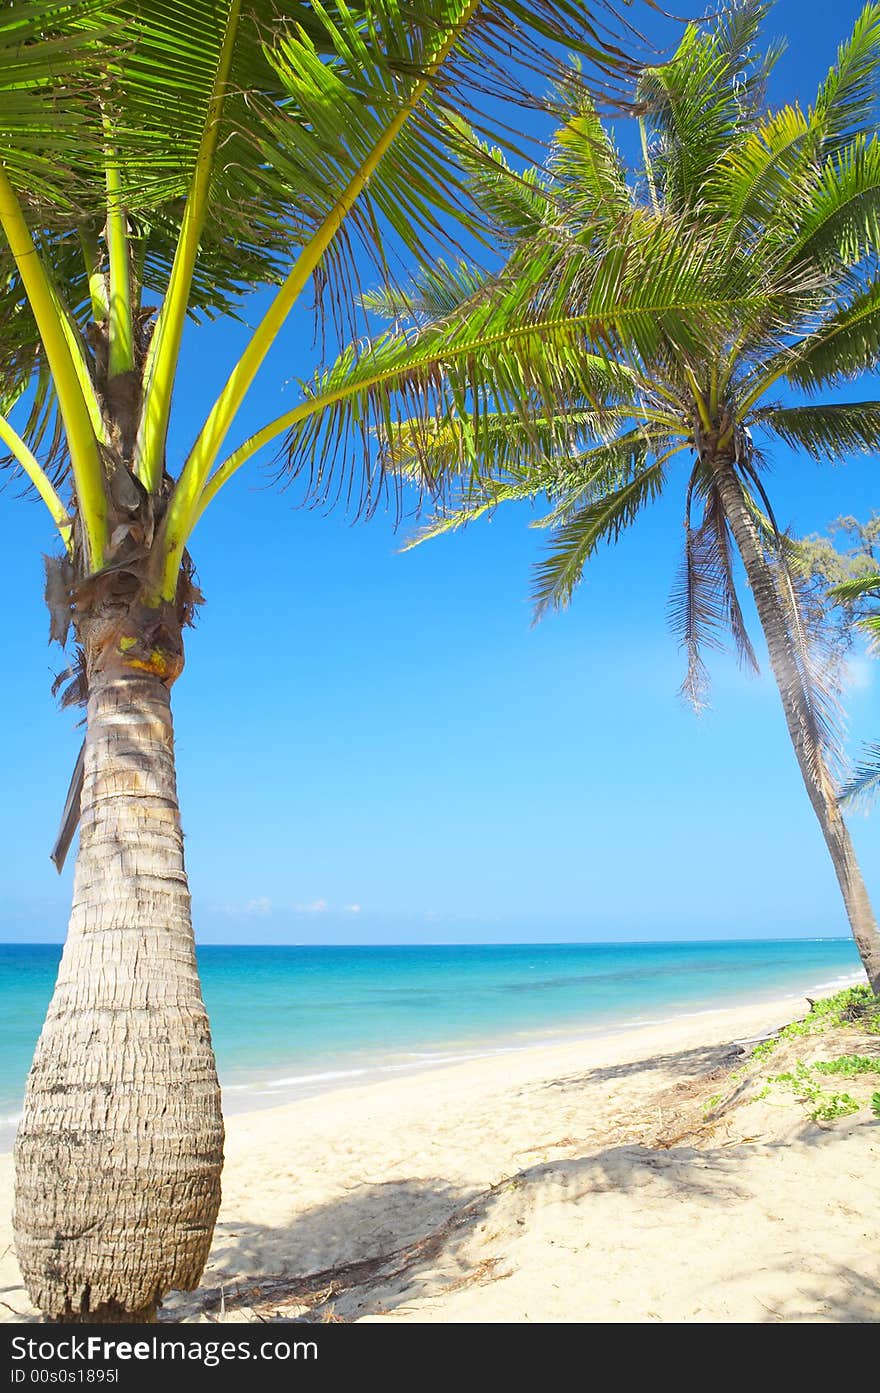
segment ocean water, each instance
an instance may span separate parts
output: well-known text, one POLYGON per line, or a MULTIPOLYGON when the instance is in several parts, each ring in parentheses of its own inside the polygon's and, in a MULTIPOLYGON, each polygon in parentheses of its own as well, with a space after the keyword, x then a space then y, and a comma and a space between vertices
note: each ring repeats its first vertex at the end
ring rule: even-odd
MULTIPOLYGON (((834 990, 859 972, 858 954, 849 938, 675 943, 380 947, 208 946, 199 948, 199 960, 227 1111, 270 1105, 338 1086, 502 1050, 650 1023, 743 1002, 834 990)), ((30 1059, 54 983, 60 956, 58 945, 0 945, 0 1150, 10 1149, 30 1059)))

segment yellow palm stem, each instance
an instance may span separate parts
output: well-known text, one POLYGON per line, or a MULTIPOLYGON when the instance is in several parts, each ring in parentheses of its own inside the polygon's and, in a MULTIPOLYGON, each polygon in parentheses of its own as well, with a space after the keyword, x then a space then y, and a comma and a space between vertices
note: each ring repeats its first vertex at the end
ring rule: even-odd
POLYGON ((90 569, 95 570, 103 565, 107 522, 101 460, 85 394, 77 372, 65 329, 65 319, 50 284, 18 199, 4 168, 0 165, 0 222, 14 258, 38 328, 55 387, 69 446, 79 509, 85 536, 90 569))

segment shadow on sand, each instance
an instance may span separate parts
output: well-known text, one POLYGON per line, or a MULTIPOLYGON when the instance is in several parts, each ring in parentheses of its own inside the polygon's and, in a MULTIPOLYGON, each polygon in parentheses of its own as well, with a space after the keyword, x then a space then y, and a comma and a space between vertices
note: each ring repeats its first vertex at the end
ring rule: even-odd
MULTIPOLYGON (((588 1155, 531 1166, 482 1193, 456 1192, 439 1180, 394 1182, 361 1188, 350 1195, 307 1212, 288 1228, 240 1228, 224 1236, 217 1258, 229 1273, 252 1270, 271 1253, 276 1258, 275 1276, 223 1279, 214 1271, 213 1283, 163 1312, 165 1320, 200 1314, 212 1320, 256 1304, 260 1321, 304 1322, 383 1315, 454 1289, 503 1279, 510 1270, 503 1243, 493 1258, 480 1257, 486 1247, 473 1240, 484 1230, 503 1232, 520 1221, 504 1210, 525 1214, 533 1204, 578 1200, 589 1194, 633 1191, 660 1184, 670 1205, 688 1197, 732 1207, 747 1196, 738 1176, 744 1148, 705 1149, 683 1146, 661 1151, 644 1145, 611 1146, 588 1155), (307 1253, 357 1253, 356 1257, 312 1267, 302 1260, 307 1253)), ((828 1261, 817 1251, 809 1272, 799 1276, 788 1255, 780 1253, 773 1270, 794 1277, 795 1296, 766 1307, 766 1322, 823 1320, 852 1323, 880 1318, 880 1288, 874 1278, 828 1261)), ((834 1133, 807 1125, 798 1139, 817 1147, 833 1144, 834 1133)), ((730 1280, 749 1280, 732 1265, 730 1280)))
POLYGON ((599 1067, 543 1083, 540 1088, 563 1090, 576 1089, 589 1085, 615 1081, 657 1071, 668 1072, 678 1079, 712 1076, 716 1071, 732 1069, 747 1052, 738 1043, 694 1048, 652 1056, 629 1062, 599 1067))

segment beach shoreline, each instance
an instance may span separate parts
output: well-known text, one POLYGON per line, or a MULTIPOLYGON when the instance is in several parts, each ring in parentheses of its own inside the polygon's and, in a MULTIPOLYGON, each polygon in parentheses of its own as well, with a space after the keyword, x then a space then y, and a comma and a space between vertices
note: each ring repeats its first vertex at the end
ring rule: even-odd
MULTIPOLYGON (((319 1105, 324 1098, 340 1109, 387 1089, 389 1098, 419 1090, 427 1078, 445 1091, 459 1083, 463 1093, 498 1080, 552 1079, 572 1068, 602 1067, 613 1060, 625 1064, 634 1058, 659 1056, 671 1050, 713 1046, 723 1042, 741 1046, 755 1043, 806 1012, 813 993, 831 995, 830 987, 823 994, 817 986, 804 993, 788 993, 760 1001, 678 1013, 663 1020, 627 1023, 523 1045, 494 1048, 462 1058, 451 1058, 432 1065, 416 1065, 392 1079, 378 1071, 356 1082, 261 1106, 226 1111, 227 1118, 234 1119, 233 1129, 257 1130, 265 1114, 284 1118, 301 1104, 319 1105)), ((863 972, 840 980, 833 991, 863 982, 863 972)))
POLYGON ((234 1117, 284 1106, 309 1098, 346 1091, 350 1088, 372 1088, 398 1078, 413 1078, 436 1073, 463 1064, 473 1064, 503 1056, 527 1055, 534 1050, 588 1046, 646 1029, 715 1017, 725 1011, 762 1010, 765 1005, 781 1011, 816 996, 826 996, 865 980, 864 972, 851 972, 827 982, 812 983, 804 992, 769 993, 766 1000, 747 1000, 734 1006, 701 1007, 697 1010, 684 1009, 654 1020, 602 1020, 592 1028, 585 1024, 562 1031, 526 1032, 473 1042, 473 1049, 465 1053, 447 1053, 441 1048, 408 1061, 375 1064, 327 1073, 303 1074, 291 1079, 268 1080, 263 1084, 239 1084, 223 1088, 223 1116, 234 1117))
MULTIPOLYGON (((225 1115, 229 1117, 335 1091, 443 1070, 451 1064, 590 1040, 725 1009, 830 992, 858 979, 857 964, 841 962, 840 944, 851 961, 856 955, 848 939, 723 943, 464 946, 450 949, 334 949, 326 955, 294 949, 224 949, 203 963, 204 991, 213 1025, 225 1115), (242 993, 252 1004, 242 1013, 242 993)), ((19 1021, 31 1013, 31 1038, 19 1025, 13 1053, 0 1037, 0 1155, 12 1150, 27 1068, 56 969, 44 962, 41 985, 19 1002, 19 1021)), ((17 970, 34 980, 34 963, 6 962, 5 990, 16 991, 17 970)))
MULTIPOLYGON (((734 1011, 778 1004, 780 1010, 814 996, 825 995, 865 980, 863 972, 853 972, 822 982, 809 984, 804 990, 762 994, 757 1000, 749 996, 740 1003, 694 1009, 683 1008, 665 1017, 650 1019, 603 1020, 591 1027, 584 1024, 564 1029, 513 1033, 471 1042, 473 1047, 465 1052, 444 1051, 442 1046, 402 1063, 395 1054, 390 1062, 378 1062, 330 1071, 322 1071, 222 1086, 223 1109, 226 1119, 283 1107, 309 1098, 345 1091, 350 1088, 374 1087, 395 1079, 429 1075, 457 1065, 528 1053, 535 1050, 584 1045, 629 1034, 635 1031, 712 1017, 720 1011, 734 1011)), ((0 1119, 0 1156, 11 1154, 18 1116, 0 1119)))
MULTIPOLYGON (((283 1281, 292 1274, 328 1272, 344 1264, 369 1262, 403 1249, 449 1221, 457 1211, 525 1167, 586 1165, 611 1154, 601 1140, 666 1106, 664 1089, 686 1088, 745 1053, 742 1048, 806 1012, 808 1000, 785 995, 770 1001, 709 1011, 575 1041, 540 1045, 449 1064, 425 1072, 370 1082, 228 1117, 223 1206, 201 1292, 175 1295, 166 1304, 166 1319, 201 1319, 207 1291, 235 1291, 283 1281)), ((426 1278, 418 1300, 410 1304, 385 1296, 347 1319, 514 1319, 497 1293, 510 1305, 516 1286, 506 1281, 480 1297, 485 1314, 432 1312, 433 1282, 426 1278)), ((0 1319, 34 1318, 14 1265, 11 1230, 12 1158, 0 1156, 0 1319)), ((534 1296, 534 1319, 598 1319, 559 1312, 546 1293, 534 1296)), ((601 1246, 602 1225, 594 1217, 589 1242, 601 1246)), ((798 1197, 779 1198, 782 1214, 798 1197)), ((747 1160, 756 1164, 758 1149, 752 1144, 747 1160)), ((616 1186, 624 1198, 632 1181, 616 1186)), ((729 1319, 755 1319, 745 1311, 729 1319)), ((752 1223, 752 1211, 735 1222, 752 1223)), ((811 1202, 800 1187, 805 1212, 811 1202)), ((828 1184, 816 1173, 819 1191, 828 1184)))
POLYGON ((586 1047, 641 1031, 716 1017, 719 1012, 760 1011, 767 1005, 780 1014, 780 1025, 785 1023, 792 1008, 813 998, 824 996, 864 981, 863 970, 807 986, 803 991, 776 992, 756 999, 749 997, 740 1003, 680 1010, 661 1018, 598 1022, 593 1028, 583 1024, 563 1031, 532 1032, 528 1041, 521 1038, 526 1032, 475 1042, 472 1050, 465 1053, 444 1053, 441 1049, 408 1062, 378 1063, 335 1073, 302 1075, 294 1079, 269 1080, 263 1085, 236 1085, 223 1088, 224 1117, 231 1118, 279 1108, 307 1099, 357 1089, 374 1087, 397 1079, 429 1076, 461 1065, 476 1064, 498 1058, 525 1055, 537 1051, 586 1047))

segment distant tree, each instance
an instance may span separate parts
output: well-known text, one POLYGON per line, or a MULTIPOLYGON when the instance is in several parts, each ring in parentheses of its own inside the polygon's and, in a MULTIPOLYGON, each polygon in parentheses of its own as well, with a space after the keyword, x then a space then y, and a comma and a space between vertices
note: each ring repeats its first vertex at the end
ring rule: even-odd
MULTIPOLYGON (((876 655, 880 650, 880 514, 874 512, 865 523, 851 516, 838 517, 828 526, 828 536, 809 536, 798 545, 798 557, 805 574, 825 588, 825 601, 837 610, 840 629, 845 640, 860 631, 867 639, 869 651, 876 655), (848 545, 834 544, 840 535, 848 545)), ((880 793, 880 744, 871 744, 864 749, 856 767, 841 789, 841 802, 853 806, 868 806, 880 793)))
POLYGON ((827 587, 836 587, 880 571, 880 513, 873 512, 865 523, 850 515, 839 516, 828 525, 826 535, 813 534, 799 540, 797 547, 797 565, 805 577, 815 579, 827 587))

